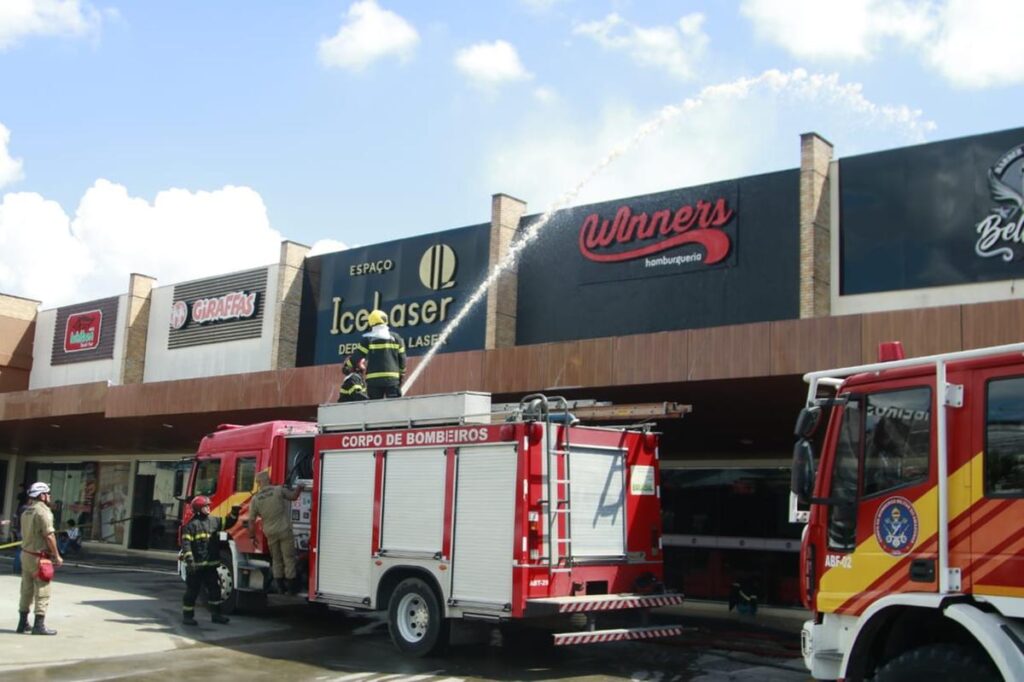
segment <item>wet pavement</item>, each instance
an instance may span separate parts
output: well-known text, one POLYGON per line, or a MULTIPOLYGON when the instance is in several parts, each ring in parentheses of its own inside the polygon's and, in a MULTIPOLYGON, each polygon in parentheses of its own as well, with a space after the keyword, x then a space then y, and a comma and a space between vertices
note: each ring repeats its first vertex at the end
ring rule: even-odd
POLYGON ((451 647, 442 658, 409 659, 398 654, 390 642, 383 616, 332 612, 275 595, 261 615, 235 615, 228 626, 213 625, 201 607, 197 609, 198 627, 180 625, 181 583, 166 561, 150 566, 98 559, 59 570, 47 624, 60 632, 55 638, 14 634, 19 578, 10 574, 10 562, 0 560, 0 679, 73 681, 126 679, 161 680, 227 674, 229 679, 334 680, 345 682, 420 682, 468 680, 647 680, 652 682, 748 680, 791 681, 809 679, 799 658, 798 638, 790 631, 762 627, 753 621, 693 614, 657 613, 655 621, 683 623, 687 628, 682 636, 663 640, 552 648, 541 635, 509 636, 487 626, 458 623, 453 631, 451 647))

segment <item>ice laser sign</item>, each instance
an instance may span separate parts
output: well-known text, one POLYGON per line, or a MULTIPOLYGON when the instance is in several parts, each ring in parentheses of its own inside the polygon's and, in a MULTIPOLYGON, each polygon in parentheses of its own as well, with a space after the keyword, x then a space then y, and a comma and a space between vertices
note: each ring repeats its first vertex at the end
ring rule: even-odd
MULTIPOLYGON (((453 319, 485 275, 488 261, 490 225, 485 224, 307 258, 303 299, 303 325, 308 325, 315 315, 315 335, 306 326, 300 334, 300 358, 313 364, 335 363, 353 352, 368 331, 370 312, 378 308, 388 316, 389 326, 404 338, 407 355, 422 355, 435 345, 444 326, 453 319)), ((445 344, 445 351, 482 349, 484 336, 484 313, 483 309, 473 312, 445 344)))

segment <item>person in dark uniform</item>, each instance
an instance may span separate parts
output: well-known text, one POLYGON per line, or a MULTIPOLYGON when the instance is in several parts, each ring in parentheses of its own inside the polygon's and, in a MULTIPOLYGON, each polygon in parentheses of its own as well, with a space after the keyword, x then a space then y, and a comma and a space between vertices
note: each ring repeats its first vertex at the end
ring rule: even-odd
POLYGON ((194 615, 195 602, 201 589, 205 587, 212 623, 227 624, 230 620, 221 613, 220 607, 223 600, 218 576, 219 558, 219 533, 234 525, 240 513, 240 507, 234 506, 226 519, 210 515, 210 499, 205 496, 197 496, 192 501, 193 516, 182 530, 182 559, 186 565, 186 589, 183 599, 183 623, 187 625, 197 625, 194 615))
POLYGON ((404 341, 400 335, 389 329, 387 315, 379 310, 373 310, 367 318, 372 329, 364 335, 364 339, 351 357, 354 366, 358 366, 361 359, 366 358, 366 382, 370 399, 401 397, 401 384, 405 374, 406 356, 404 341))
POLYGON ((363 366, 358 368, 354 367, 351 357, 347 357, 342 365, 342 369, 345 376, 339 389, 338 402, 350 402, 367 400, 368 398, 366 383, 362 375, 363 366))

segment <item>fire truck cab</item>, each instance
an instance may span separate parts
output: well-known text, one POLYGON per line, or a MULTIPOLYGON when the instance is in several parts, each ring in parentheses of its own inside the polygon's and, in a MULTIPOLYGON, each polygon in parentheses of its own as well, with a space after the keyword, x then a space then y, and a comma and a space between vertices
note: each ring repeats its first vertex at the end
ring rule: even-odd
POLYGON ((792 486, 795 501, 791 520, 806 520, 801 556, 802 599, 814 616, 803 627, 802 648, 806 664, 816 679, 875 680, 1024 679, 1024 343, 903 360, 899 344, 882 344, 879 363, 806 374, 809 387, 806 406, 797 421, 792 486))
POLYGON ((682 596, 663 591, 658 436, 650 430, 578 426, 562 400, 529 395, 508 418, 494 418, 488 394, 459 393, 320 406, 317 423, 273 422, 241 427, 225 426, 202 440, 189 481, 188 493, 210 495, 214 514, 226 515, 232 506, 242 506, 242 521, 224 535, 224 589, 231 606, 265 600, 270 564, 259 524, 247 528, 248 504, 257 471, 269 468, 272 483, 307 484, 302 496, 293 503, 292 515, 309 601, 340 609, 387 611, 391 639, 405 654, 427 655, 445 644, 451 619, 480 620, 497 624, 540 617, 579 615, 587 628, 553 635, 555 645, 668 636, 681 632, 678 626, 596 628, 596 615, 639 613, 653 607, 682 603, 682 596))

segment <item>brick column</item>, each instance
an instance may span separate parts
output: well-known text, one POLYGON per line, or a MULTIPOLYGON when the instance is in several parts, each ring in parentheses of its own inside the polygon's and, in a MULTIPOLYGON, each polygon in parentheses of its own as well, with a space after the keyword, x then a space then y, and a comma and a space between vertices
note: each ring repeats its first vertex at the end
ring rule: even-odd
POLYGON ((273 369, 294 368, 296 361, 304 263, 310 247, 295 242, 284 240, 281 245, 278 273, 278 283, 271 365, 273 369))
POLYGON ((131 273, 127 301, 124 353, 122 361, 121 383, 126 385, 143 383, 149 321, 151 305, 151 295, 156 279, 142 274, 131 273))
POLYGON ((832 144, 816 133, 801 134, 800 200, 800 319, 830 315, 830 234, 830 191, 829 168, 833 153, 832 144))
MULTIPOLYGON (((516 341, 517 281, 517 268, 514 264, 490 286, 487 297, 485 349, 490 349, 514 346, 516 341)), ((489 274, 506 255, 519 227, 519 222, 526 210, 526 203, 520 200, 505 194, 494 194, 492 198, 492 210, 488 272, 489 274)))

